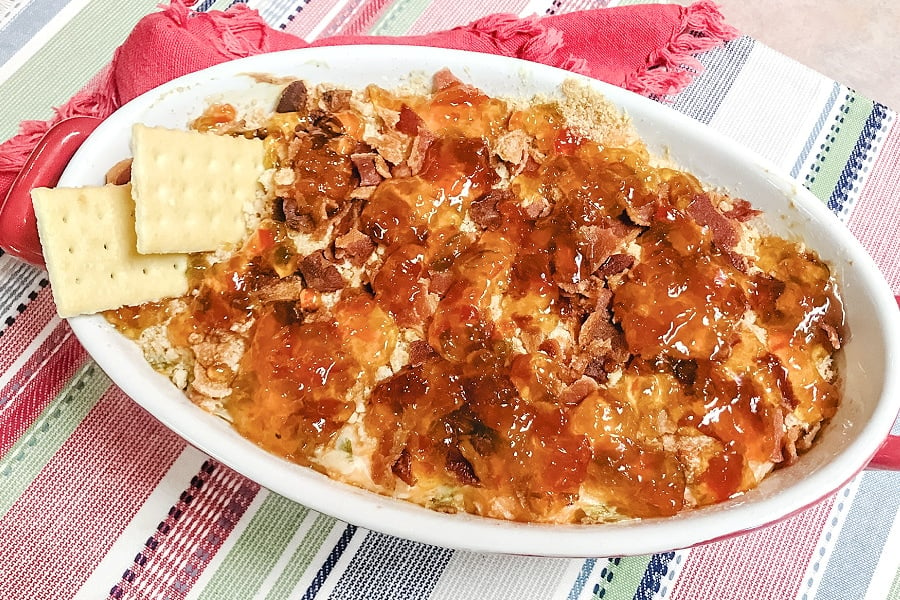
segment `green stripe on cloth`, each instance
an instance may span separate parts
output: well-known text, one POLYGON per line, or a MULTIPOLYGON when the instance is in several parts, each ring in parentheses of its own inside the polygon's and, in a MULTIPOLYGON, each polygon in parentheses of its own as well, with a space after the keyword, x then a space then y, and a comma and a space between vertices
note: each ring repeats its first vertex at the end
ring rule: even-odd
POLYGON ((874 105, 871 101, 848 90, 840 105, 828 131, 824 135, 817 152, 816 159, 812 165, 810 171, 806 176, 804 184, 811 192, 824 202, 828 201, 856 144, 874 105))
POLYGON ((0 125, 0 141, 17 134, 19 121, 30 119, 48 119, 52 114, 51 109, 62 104, 82 87, 109 62, 116 47, 123 42, 140 18, 155 10, 159 0, 132 0, 125 2, 114 0, 93 0, 86 6, 0 86, 0 125), (43 107, 45 112, 37 115, 32 112, 35 106, 43 107))
POLYGON ((319 514, 316 518, 303 540, 291 557, 270 592, 266 595, 266 600, 280 600, 289 598, 292 591, 311 563, 313 558, 319 550, 337 522, 334 518, 319 514))
POLYGON ((396 0, 379 20, 375 24, 368 33, 371 35, 383 35, 388 36, 405 34, 424 11, 430 3, 430 0, 396 0))
POLYGON ((272 492, 263 502, 212 577, 200 596, 200 600, 230 597, 253 597, 273 568, 310 509, 272 492))
POLYGON ((632 600, 639 586, 652 556, 640 556, 611 559, 601 572, 599 585, 594 592, 594 598, 606 600, 632 600))
POLYGON ((50 460, 85 418, 112 383, 104 372, 92 361, 88 361, 72 378, 0 462, 0 517, 6 514, 50 460))
POLYGON ((900 570, 895 575, 892 584, 888 593, 887 600, 900 600, 900 570))

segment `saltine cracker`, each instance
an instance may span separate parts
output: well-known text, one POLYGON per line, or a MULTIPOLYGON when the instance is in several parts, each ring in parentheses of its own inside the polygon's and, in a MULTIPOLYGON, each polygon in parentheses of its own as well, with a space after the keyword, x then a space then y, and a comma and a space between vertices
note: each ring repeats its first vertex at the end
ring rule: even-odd
POLYGON ((160 128, 135 124, 132 133, 132 191, 136 205, 137 250, 142 253, 205 252, 240 243, 246 237, 245 206, 254 206, 259 187, 258 180, 263 171, 264 146, 262 140, 160 128))
POLYGON ((130 185, 118 186, 108 185, 101 187, 64 188, 37 188, 31 191, 43 253, 49 274, 52 291, 59 315, 63 318, 183 295, 188 291, 187 256, 183 254, 142 255, 137 252, 134 225, 134 206, 130 185))

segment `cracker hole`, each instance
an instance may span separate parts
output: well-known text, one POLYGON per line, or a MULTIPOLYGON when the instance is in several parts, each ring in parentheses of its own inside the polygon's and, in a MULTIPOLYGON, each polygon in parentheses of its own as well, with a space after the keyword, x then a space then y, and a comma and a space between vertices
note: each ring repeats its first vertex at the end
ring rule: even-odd
POLYGON ((109 273, 109 277, 111 280, 115 279, 115 273, 111 272, 109 273))
POLYGON ((108 250, 108 244, 106 243, 103 244, 103 249, 106 250, 108 250))
POLYGON ((142 270, 141 270, 143 275, 147 275, 148 272, 146 268, 142 268, 142 270))
POLYGON ((72 246, 68 247, 68 253, 70 254, 74 254, 74 250, 72 246))

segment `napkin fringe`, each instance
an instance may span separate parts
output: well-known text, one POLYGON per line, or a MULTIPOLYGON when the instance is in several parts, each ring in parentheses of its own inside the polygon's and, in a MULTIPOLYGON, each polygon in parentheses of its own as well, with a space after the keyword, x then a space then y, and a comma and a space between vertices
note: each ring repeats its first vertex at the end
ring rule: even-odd
POLYGON ((187 5, 186 0, 170 0, 170 4, 162 7, 160 14, 169 18, 178 26, 187 29, 189 19, 197 19, 204 22, 220 36, 209 38, 210 45, 226 57, 235 59, 266 52, 271 50, 268 38, 269 27, 256 11, 243 3, 234 4, 224 11, 197 12, 187 5))
MULTIPOLYGON (((726 23, 716 4, 710 0, 700 0, 687 7, 680 7, 680 25, 665 46, 651 53, 642 68, 624 78, 624 87, 645 95, 659 97, 675 93, 687 86, 703 66, 692 54, 712 49, 740 34, 726 23)), ((107 117, 121 104, 114 75, 120 48, 113 56, 113 60, 70 100, 54 110, 53 118, 45 121, 29 120, 21 122, 19 134, 0 145, 0 181, 13 178, 20 171, 31 151, 51 127, 63 119, 77 115, 107 117)), ((563 32, 542 22, 538 16, 522 18, 509 14, 493 14, 456 29, 470 32, 501 49, 510 49, 510 42, 518 38, 522 40, 515 53, 518 58, 559 67, 576 73, 591 74, 588 61, 584 58, 562 53, 565 43, 563 32)), ((161 7, 161 14, 178 27, 187 28, 189 21, 195 20, 200 29, 214 30, 218 35, 209 36, 211 45, 221 54, 230 58, 238 58, 271 50, 270 30, 255 10, 242 3, 235 4, 226 11, 198 12, 192 10, 185 0, 170 0, 169 5, 161 7)))
MULTIPOLYGON (((117 90, 113 76, 118 55, 117 50, 111 62, 89 81, 84 87, 65 103, 53 109, 54 115, 48 120, 26 120, 21 122, 17 135, 0 145, 0 175, 14 177, 22 168, 31 152, 51 128, 62 120, 74 116, 93 116, 105 118, 119 107, 117 90)), ((255 11, 242 4, 238 4, 225 11, 206 13, 195 12, 182 0, 171 0, 170 4, 161 7, 160 15, 165 15, 177 26, 186 28, 188 19, 202 19, 221 36, 217 38, 211 37, 211 44, 224 55, 233 58, 240 58, 268 50, 267 32, 268 28, 255 11), (253 37, 260 41, 257 45, 252 42, 253 37)))
POLYGON ((684 89, 703 68, 701 63, 694 55, 720 46, 724 43, 740 36, 739 32, 726 22, 716 3, 710 0, 700 0, 686 7, 682 7, 681 16, 681 26, 677 29, 667 45, 651 53, 648 57, 646 66, 626 78, 625 87, 644 95, 658 97, 676 93, 684 89))

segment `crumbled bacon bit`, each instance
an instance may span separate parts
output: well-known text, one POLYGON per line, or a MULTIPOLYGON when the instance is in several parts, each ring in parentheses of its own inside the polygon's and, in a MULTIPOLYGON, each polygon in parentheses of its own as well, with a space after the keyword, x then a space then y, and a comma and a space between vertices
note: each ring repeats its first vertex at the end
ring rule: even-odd
POLYGON ((396 125, 396 129, 402 133, 412 137, 418 135, 420 131, 426 128, 424 120, 412 109, 404 103, 401 107, 396 125))
POLYGON ((428 149, 431 146, 435 139, 432 133, 426 129, 420 129, 419 134, 414 138, 407 161, 412 174, 416 176, 422 169, 428 149))
POLYGON ((480 484, 480 480, 475 473, 471 464, 462 454, 458 448, 452 447, 447 450, 445 468, 451 473, 464 485, 469 485, 476 486, 480 484))
POLYGON ((350 100, 352 96, 352 91, 343 89, 334 89, 324 91, 322 95, 322 99, 326 110, 332 112, 336 112, 350 108, 350 100))
POLYGON ((284 216, 284 223, 291 229, 303 232, 309 232, 314 229, 315 223, 312 215, 306 212, 301 211, 298 201, 292 197, 282 198, 281 207, 281 212, 284 216))
POLYGON ((255 295, 260 301, 264 303, 299 299, 304 288, 302 279, 298 276, 289 276, 284 278, 274 280, 266 284, 256 291, 255 295))
POLYGON ((355 227, 345 234, 340 236, 335 239, 335 258, 340 259, 346 258, 352 264, 358 267, 365 263, 368 258, 375 249, 375 244, 370 238, 355 227))
POLYGON ((700 225, 709 227, 712 233, 714 244, 723 249, 733 249, 737 244, 739 240, 737 232, 733 223, 715 208, 707 194, 696 194, 687 209, 688 214, 700 225))
POLYGON ((723 213, 727 218, 740 222, 745 222, 750 220, 761 214, 761 211, 754 209, 748 201, 741 199, 731 199, 732 207, 731 209, 723 213))
POLYGON ((559 402, 564 405, 569 406, 574 406, 579 404, 588 396, 599 388, 598 382, 591 377, 584 375, 578 379, 563 390, 559 397, 559 402))
POLYGON ((329 262, 322 251, 318 251, 311 254, 303 258, 300 264, 299 269, 308 287, 314 290, 324 292, 329 292, 341 290, 345 285, 343 278, 335 265, 329 262))
POLYGON ((412 366, 419 366, 429 359, 438 355, 436 352, 428 342, 424 340, 415 340, 410 343, 409 348, 409 364, 412 366))
POLYGON ((476 224, 483 229, 488 230, 494 230, 500 227, 502 223, 501 214, 497 208, 499 202, 511 200, 515 195, 509 190, 492 190, 472 202, 469 209, 469 215, 476 224))
POLYGON ((540 196, 524 207, 527 216, 532 219, 537 219, 549 215, 552 210, 553 206, 549 199, 542 196, 540 196))
POLYGON ((782 404, 791 411, 799 405, 799 401, 795 394, 794 390, 789 378, 789 372, 780 359, 774 354, 769 353, 759 360, 771 375, 772 374, 776 380, 776 385, 782 397, 782 404))
POLYGON ((409 452, 405 447, 392 465, 391 470, 394 475, 409 486, 415 485, 416 479, 412 473, 411 457, 409 452))
POLYGON ((502 160, 518 167, 517 172, 524 168, 528 155, 530 136, 522 130, 514 130, 503 134, 498 138, 495 150, 496 155, 502 160))
POLYGON ((619 253, 608 256, 606 259, 598 268, 593 275, 603 278, 621 273, 632 267, 635 261, 634 256, 626 253, 619 253))
POLYGON ((429 285, 429 291, 442 297, 448 290, 454 281, 455 279, 454 275, 447 271, 432 272, 429 285))
POLYGON ((382 181, 383 177, 378 171, 376 164, 377 154, 373 152, 363 153, 351 154, 350 158, 356 168, 359 175, 361 186, 372 186, 376 185, 382 181))
POLYGON ((546 339, 538 346, 538 350, 545 353, 552 358, 560 356, 562 351, 561 347, 558 341, 554 339, 546 339))
POLYGON ((461 80, 457 77, 448 69, 444 68, 436 72, 433 77, 433 86, 436 91, 441 91, 455 84, 462 84, 461 80))
POLYGON ((301 80, 297 80, 290 83, 282 92, 277 104, 276 109, 276 113, 299 112, 306 112, 306 107, 308 94, 305 83, 301 80))

